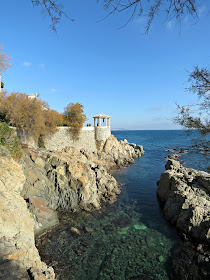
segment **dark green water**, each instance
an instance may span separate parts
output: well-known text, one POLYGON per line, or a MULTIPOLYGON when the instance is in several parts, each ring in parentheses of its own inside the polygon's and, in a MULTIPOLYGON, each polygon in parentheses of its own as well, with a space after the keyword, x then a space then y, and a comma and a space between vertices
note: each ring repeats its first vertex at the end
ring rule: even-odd
MULTIPOLYGON (((93 280, 156 279, 210 279, 208 263, 198 263, 196 254, 192 247, 185 244, 178 236, 175 228, 164 219, 163 212, 156 196, 157 183, 164 168, 165 162, 164 157, 169 154, 165 149, 182 148, 187 149, 191 143, 191 139, 182 131, 120 131, 112 133, 120 140, 125 138, 130 142, 144 145, 145 154, 133 164, 114 173, 115 177, 122 187, 122 192, 117 202, 111 205, 103 205, 102 210, 92 213, 60 213, 60 225, 37 243, 43 260, 54 267, 58 279, 93 280), (78 233, 72 232, 72 227, 78 229, 78 233)), ((193 154, 185 153, 181 158, 188 167, 206 169, 208 161, 200 154, 193 154)))

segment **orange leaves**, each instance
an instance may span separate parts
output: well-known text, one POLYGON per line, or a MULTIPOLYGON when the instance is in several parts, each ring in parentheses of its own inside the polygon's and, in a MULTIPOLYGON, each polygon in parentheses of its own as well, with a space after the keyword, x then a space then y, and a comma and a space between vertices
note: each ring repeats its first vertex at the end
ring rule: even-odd
POLYGON ((37 98, 33 99, 29 99, 26 94, 17 92, 12 94, 8 95, 1 96, 0 115, 4 117, 10 125, 20 128, 24 128, 25 132, 32 136, 36 140, 41 136, 47 135, 56 131, 56 127, 61 124, 61 118, 60 114, 53 110, 50 110, 48 104, 40 99, 37 98))

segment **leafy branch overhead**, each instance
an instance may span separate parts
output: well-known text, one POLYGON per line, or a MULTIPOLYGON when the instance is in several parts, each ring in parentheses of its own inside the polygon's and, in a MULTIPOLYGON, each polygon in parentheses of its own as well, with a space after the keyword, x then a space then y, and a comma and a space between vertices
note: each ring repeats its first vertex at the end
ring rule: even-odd
MULTIPOLYGON (((205 136, 210 133, 210 121, 209 117, 210 113, 210 67, 204 67, 200 68, 197 66, 195 66, 192 72, 189 73, 189 77, 188 82, 191 84, 187 91, 196 94, 198 98, 198 103, 186 106, 178 106, 178 110, 179 112, 178 116, 174 119, 175 123, 178 123, 189 131, 195 129, 202 135, 205 136)), ((205 138, 200 137, 196 144, 196 148, 200 148, 204 149, 208 154, 210 150, 210 142, 205 138)))

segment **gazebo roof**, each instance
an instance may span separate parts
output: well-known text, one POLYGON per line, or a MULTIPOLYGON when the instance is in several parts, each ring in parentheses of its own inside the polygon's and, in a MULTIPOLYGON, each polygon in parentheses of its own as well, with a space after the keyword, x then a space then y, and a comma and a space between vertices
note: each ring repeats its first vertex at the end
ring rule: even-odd
POLYGON ((102 113, 98 115, 93 117, 94 118, 103 118, 101 119, 106 118, 111 118, 111 116, 106 115, 102 113))

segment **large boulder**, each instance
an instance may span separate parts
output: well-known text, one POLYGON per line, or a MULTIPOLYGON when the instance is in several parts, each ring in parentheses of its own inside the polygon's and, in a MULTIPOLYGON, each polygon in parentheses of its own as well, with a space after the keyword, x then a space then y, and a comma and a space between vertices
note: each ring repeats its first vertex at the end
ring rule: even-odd
POLYGON ((114 163, 119 166, 124 166, 130 163, 134 163, 134 159, 141 156, 144 153, 143 148, 141 145, 137 145, 132 143, 127 143, 129 142, 125 139, 124 141, 118 141, 114 135, 111 135, 106 141, 104 145, 103 151, 100 154, 101 159, 107 160, 114 163))
POLYGON ((184 232, 196 238, 210 243, 210 174, 202 171, 198 171, 190 168, 184 168, 178 161, 170 159, 166 165, 166 171, 162 173, 158 185, 157 194, 159 198, 164 204, 164 209, 165 217, 173 223, 184 232))
POLYGON ((111 201, 109 202, 116 201, 116 196, 121 192, 114 177, 109 174, 101 161, 99 160, 97 155, 84 150, 80 151, 72 147, 68 147, 60 151, 54 152, 39 150, 30 150, 30 156, 25 155, 21 162, 26 179, 26 182, 22 191, 22 193, 26 198, 37 197, 46 200, 49 209, 58 210, 65 210, 76 211, 81 209, 89 211, 101 208, 101 202, 111 201))
POLYGON ((51 279, 56 279, 52 268, 47 267, 41 260, 38 252, 35 246, 34 233, 34 223, 31 215, 27 207, 27 203, 20 195, 25 181, 25 177, 21 168, 15 161, 8 157, 0 157, 0 207, 0 279, 8 280, 11 279, 34 279, 38 280, 51 279))

